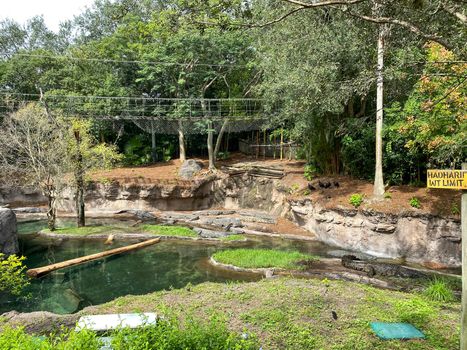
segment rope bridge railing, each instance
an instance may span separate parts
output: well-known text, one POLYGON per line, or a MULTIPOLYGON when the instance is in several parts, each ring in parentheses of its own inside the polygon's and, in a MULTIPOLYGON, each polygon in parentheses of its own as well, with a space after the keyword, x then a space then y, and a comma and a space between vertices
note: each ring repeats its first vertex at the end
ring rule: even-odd
MULTIPOLYGON (((93 118, 99 120, 127 120, 132 121, 143 130, 149 133, 177 134, 181 127, 185 133, 204 133, 208 121, 212 124, 212 128, 219 132, 224 123, 228 122, 227 131, 234 132, 262 129, 276 112, 278 110, 270 106, 262 99, 244 98, 181 98, 137 97, 88 96, 58 95, 49 94, 43 99, 51 111, 56 111, 67 117, 93 118)), ((40 100, 40 95, 28 94, 0 93, 0 112, 4 114, 12 112, 28 102, 40 100)))

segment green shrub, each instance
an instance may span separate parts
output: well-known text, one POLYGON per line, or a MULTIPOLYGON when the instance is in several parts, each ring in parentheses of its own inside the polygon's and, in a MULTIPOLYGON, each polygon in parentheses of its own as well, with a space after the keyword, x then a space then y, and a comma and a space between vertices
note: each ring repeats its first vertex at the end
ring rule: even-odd
POLYGON ((392 197, 391 193, 387 192, 384 192, 384 198, 387 199, 391 199, 392 197))
POLYGON ((29 278, 24 274, 26 267, 22 264, 26 257, 19 257, 15 255, 11 255, 6 258, 4 254, 0 253, 0 292, 6 292, 10 293, 14 295, 20 295, 23 290, 29 283, 29 278))
POLYGON ((212 256, 215 260, 221 263, 228 264, 244 268, 271 268, 273 267, 289 269, 299 269, 302 267, 297 264, 302 261, 310 261, 317 260, 316 257, 295 251, 290 252, 286 251, 280 251, 269 249, 233 249, 217 252, 212 256))
POLYGON ((421 204, 419 199, 415 197, 412 197, 409 202, 410 206, 413 206, 411 207, 419 209, 421 208, 421 204))
POLYGON ((136 329, 124 329, 116 333, 112 342, 112 346, 114 350, 140 349, 142 350, 183 349, 220 349, 257 350, 259 346, 257 338, 253 335, 243 336, 237 333, 232 332, 227 329, 225 320, 218 317, 213 317, 209 322, 205 322, 195 319, 187 319, 182 328, 180 324, 176 318, 161 320, 154 326, 149 326, 136 329))
POLYGON ((352 194, 349 199, 349 203, 355 207, 355 208, 359 207, 362 203, 363 201, 364 195, 360 194, 352 194))
POLYGON ((291 194, 294 193, 299 190, 300 186, 297 184, 292 184, 289 189, 289 193, 291 194))
POLYGON ((431 280, 426 288, 423 293, 429 299, 434 301, 447 302, 451 302, 455 300, 455 297, 453 291, 447 281, 443 279, 434 277, 436 278, 431 280))
MULTIPOLYGON (((216 349, 257 350, 260 346, 257 338, 254 334, 242 335, 230 331, 227 327, 224 319, 214 316, 210 321, 206 322, 192 318, 188 318, 182 327, 176 318, 167 318, 159 321, 156 325, 146 326, 136 329, 121 329, 108 334, 112 339, 112 349, 117 350, 164 350, 187 349, 216 349)), ((76 332, 71 330, 65 331, 58 335, 52 335, 48 337, 38 337, 26 334, 23 328, 5 328, 0 335, 0 349, 19 350, 98 350, 102 345, 100 339, 94 332, 87 330, 76 332)))
POLYGON ((306 196, 310 195, 311 193, 312 192, 308 189, 307 189, 303 191, 303 195, 306 196))
POLYGON ((451 214, 454 215, 460 215, 460 210, 457 204, 458 203, 453 202, 451 205, 451 214))
POLYGON ((315 167, 313 165, 309 164, 306 164, 304 168, 304 177, 309 181, 310 181, 314 178, 317 171, 315 167))

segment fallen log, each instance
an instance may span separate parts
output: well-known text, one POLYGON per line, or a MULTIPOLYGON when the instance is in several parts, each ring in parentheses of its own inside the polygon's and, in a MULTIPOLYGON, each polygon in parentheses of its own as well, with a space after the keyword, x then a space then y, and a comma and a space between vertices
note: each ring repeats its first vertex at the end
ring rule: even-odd
POLYGON ((39 277, 49 273, 56 270, 77 265, 87 262, 103 258, 112 255, 119 254, 130 251, 142 248, 151 245, 155 244, 160 242, 160 238, 155 238, 142 242, 123 247, 113 249, 109 250, 99 253, 89 255, 57 263, 42 267, 27 270, 26 272, 29 277, 39 277))

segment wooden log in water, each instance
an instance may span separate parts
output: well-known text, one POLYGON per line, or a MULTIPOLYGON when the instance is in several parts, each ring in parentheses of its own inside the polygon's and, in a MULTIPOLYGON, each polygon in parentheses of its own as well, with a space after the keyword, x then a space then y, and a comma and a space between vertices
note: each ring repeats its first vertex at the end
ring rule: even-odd
POLYGON ((113 249, 109 250, 99 253, 89 255, 57 263, 42 267, 27 270, 27 275, 31 277, 39 277, 56 270, 77 265, 87 262, 103 258, 108 256, 122 253, 142 248, 151 245, 155 244, 160 242, 160 238, 155 238, 142 242, 123 247, 113 249))

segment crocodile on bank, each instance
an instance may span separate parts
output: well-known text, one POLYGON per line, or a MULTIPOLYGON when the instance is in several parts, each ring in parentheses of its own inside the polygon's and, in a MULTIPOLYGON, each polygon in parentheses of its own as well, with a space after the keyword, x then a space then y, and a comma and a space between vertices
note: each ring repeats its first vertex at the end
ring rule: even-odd
POLYGON ((364 261, 359 259, 352 255, 346 255, 342 257, 342 265, 347 268, 359 271, 366 272, 370 278, 377 275, 392 277, 415 278, 420 278, 427 277, 427 275, 420 271, 406 267, 398 265, 385 263, 364 261))

